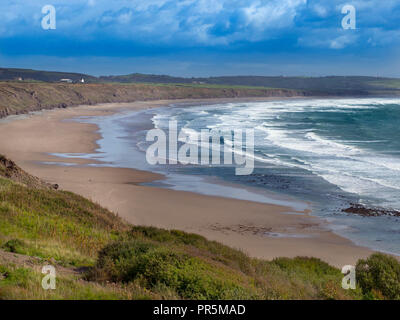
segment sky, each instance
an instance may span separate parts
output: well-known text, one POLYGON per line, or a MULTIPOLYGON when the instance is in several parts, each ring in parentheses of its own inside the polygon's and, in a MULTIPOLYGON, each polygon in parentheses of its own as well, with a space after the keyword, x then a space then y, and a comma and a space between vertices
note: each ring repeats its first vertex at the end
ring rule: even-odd
POLYGON ((0 0, 0 66, 78 72, 100 75, 137 73, 164 74, 179 76, 259 75, 310 76, 343 75, 363 75, 400 77, 400 62, 398 58, 400 51, 400 0, 361 0, 349 1, 327 0, 6 0, 0 0), (55 19, 49 19, 48 5, 55 9, 55 19))

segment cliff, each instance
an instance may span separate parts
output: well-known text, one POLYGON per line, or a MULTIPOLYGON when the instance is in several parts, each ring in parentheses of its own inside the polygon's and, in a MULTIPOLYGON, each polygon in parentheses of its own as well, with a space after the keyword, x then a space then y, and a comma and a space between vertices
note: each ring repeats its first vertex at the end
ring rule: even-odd
POLYGON ((124 102, 151 100, 174 99, 196 99, 219 98, 267 97, 283 97, 302 96, 306 94, 300 90, 281 89, 226 87, 216 87, 218 88, 174 85, 125 84, 71 84, 49 83, 19 82, 0 82, 0 117, 4 117, 9 115, 20 114, 45 109, 62 108, 85 104, 89 105, 101 103, 124 102))

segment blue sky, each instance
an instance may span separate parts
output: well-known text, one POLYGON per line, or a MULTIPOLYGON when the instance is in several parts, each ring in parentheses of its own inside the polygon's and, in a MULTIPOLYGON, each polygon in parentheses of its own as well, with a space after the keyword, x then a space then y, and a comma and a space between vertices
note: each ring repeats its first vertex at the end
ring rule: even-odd
POLYGON ((400 0, 365 0, 349 1, 327 0, 10 0, 2 0, 0 4, 0 65, 4 67, 17 67, 85 72, 97 75, 104 74, 123 74, 137 72, 186 76, 241 75, 375 75, 400 77, 400 62, 397 57, 400 52, 400 0), (41 8, 46 5, 53 5, 56 10, 56 30, 42 30, 41 23, 43 16, 41 8), (356 10, 356 30, 343 30, 342 25, 342 6, 352 4, 356 10))

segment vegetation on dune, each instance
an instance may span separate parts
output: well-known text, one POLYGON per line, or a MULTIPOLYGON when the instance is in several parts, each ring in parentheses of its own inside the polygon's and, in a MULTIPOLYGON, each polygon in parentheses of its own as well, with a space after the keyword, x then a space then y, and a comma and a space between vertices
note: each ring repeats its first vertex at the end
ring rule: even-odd
POLYGON ((256 291, 253 287, 250 279, 243 275, 212 261, 208 261, 192 254, 185 252, 184 248, 169 248, 158 243, 152 243, 148 241, 136 239, 128 242, 116 242, 107 246, 100 252, 98 261, 89 278, 100 281, 108 280, 114 282, 130 283, 135 281, 148 290, 161 292, 168 297, 175 298, 198 299, 249 299, 256 296, 256 291))
MULTIPOLYGON (((204 237, 179 231, 129 225, 107 210, 73 193, 23 184, 14 175, 14 180, 0 177, 0 299, 223 299, 326 299, 399 298, 399 262, 384 255, 375 255, 365 261, 360 260, 357 266, 360 277, 360 289, 347 291, 341 288, 342 274, 339 270, 315 258, 300 257, 293 259, 281 258, 270 261, 251 258, 242 252, 213 241, 208 241, 204 237), (41 266, 49 263, 57 266, 57 289, 45 291, 41 287, 41 266)), ((21 174, 27 174, 17 167, 21 174)))
POLYGON ((56 300, 66 299, 71 300, 116 300, 139 299, 151 299, 153 296, 138 287, 131 286, 128 290, 113 284, 100 284, 93 282, 86 282, 75 276, 57 275, 57 290, 43 290, 41 283, 44 276, 40 272, 28 267, 18 266, 11 264, 0 264, 0 265, 0 299, 15 300, 33 300, 47 300, 51 299, 56 300))
POLYGON ((47 184, 25 172, 11 161, 1 156, 0 157, 7 160, 0 163, 0 171, 6 174, 10 179, 0 178, 0 246, 17 253, 38 256, 44 258, 54 258, 60 263, 66 265, 81 265, 92 263, 96 257, 97 251, 116 237, 118 233, 128 229, 127 225, 112 213, 96 204, 82 197, 72 193, 63 191, 56 191, 47 184), (7 173, 9 168, 12 168, 13 175, 9 176, 7 173))
POLYGON ((347 292, 340 287, 342 276, 340 271, 317 259, 303 257, 294 259, 278 259, 271 261, 265 261, 251 258, 239 251, 206 239, 200 236, 175 230, 169 231, 160 229, 144 227, 133 227, 124 241, 113 242, 100 251, 98 259, 95 265, 88 274, 88 279, 99 282, 138 283, 142 287, 159 294, 166 298, 201 299, 345 299, 360 298, 360 292, 347 292))
POLYGON ((13 245, 16 249, 16 253, 39 256, 45 258, 54 258, 63 264, 83 264, 92 262, 95 258, 98 250, 115 236, 117 232, 123 228, 122 223, 108 211, 79 196, 68 192, 32 189, 27 188, 7 180, 0 179, 0 245, 6 245, 9 240, 23 240, 23 244, 13 245))
POLYGON ((359 260, 356 267, 357 280, 365 296, 372 299, 393 299, 400 300, 400 263, 394 258, 383 254, 377 253, 364 260, 359 260))

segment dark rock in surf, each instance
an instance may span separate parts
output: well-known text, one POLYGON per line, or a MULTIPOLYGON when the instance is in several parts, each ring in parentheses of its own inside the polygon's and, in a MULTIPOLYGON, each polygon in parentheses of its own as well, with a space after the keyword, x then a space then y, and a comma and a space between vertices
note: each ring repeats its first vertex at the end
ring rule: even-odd
POLYGON ((350 213, 368 217, 387 216, 389 216, 400 217, 400 211, 383 209, 381 208, 368 208, 362 205, 358 204, 351 204, 349 208, 343 209, 342 208, 342 212, 350 213))

